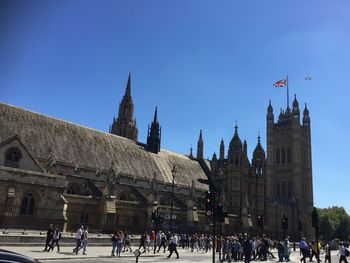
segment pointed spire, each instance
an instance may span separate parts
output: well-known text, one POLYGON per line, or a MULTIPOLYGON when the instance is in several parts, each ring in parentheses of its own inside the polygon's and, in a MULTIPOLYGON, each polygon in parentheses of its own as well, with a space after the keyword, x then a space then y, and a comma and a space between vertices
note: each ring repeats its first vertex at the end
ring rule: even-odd
POLYGON ((156 123, 158 122, 157 117, 157 107, 156 105, 154 116, 154 118, 153 122, 156 123))
POLYGON ((129 73, 127 84, 125 94, 124 96, 127 97, 131 97, 131 73, 129 73))
POLYGON ((197 145, 197 159, 203 159, 203 143, 202 134, 202 130, 200 130, 200 133, 197 145))
POLYGON ((258 145, 261 145, 260 139, 261 139, 260 135, 260 131, 258 131, 258 138, 257 136, 258 140, 258 145))
POLYGON ((224 141, 222 138, 220 145, 220 157, 219 155, 221 161, 222 159, 223 161, 225 153, 224 146, 224 141))
POLYGON ((271 99, 269 100, 268 113, 272 113, 273 112, 273 108, 271 103, 271 99))
POLYGON ((192 145, 191 143, 190 152, 190 157, 193 158, 193 150, 192 145))
POLYGON ((111 129, 111 133, 117 135, 136 141, 138 140, 138 130, 136 126, 136 121, 133 117, 134 107, 131 95, 131 74, 129 73, 128 81, 126 86, 125 93, 123 98, 119 104, 119 110, 117 119, 113 119, 112 127, 111 129))
POLYGON ((157 117, 157 106, 155 109, 154 118, 153 122, 151 124, 148 129, 147 144, 147 145, 146 149, 149 151, 157 154, 160 150, 161 136, 161 128, 158 122, 157 117))
POLYGON ((293 108, 294 110, 294 108, 298 108, 299 106, 298 99, 297 101, 296 94, 294 94, 293 108))

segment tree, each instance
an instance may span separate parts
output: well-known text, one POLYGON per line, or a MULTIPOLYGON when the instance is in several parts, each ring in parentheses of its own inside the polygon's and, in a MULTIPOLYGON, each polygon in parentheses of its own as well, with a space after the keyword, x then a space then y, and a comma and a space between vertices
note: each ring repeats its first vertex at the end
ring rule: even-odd
POLYGON ((321 209, 317 209, 319 217, 319 225, 320 235, 326 240, 331 240, 337 238, 341 240, 348 240, 350 235, 350 218, 344 208, 342 207, 333 206, 328 208, 321 209))

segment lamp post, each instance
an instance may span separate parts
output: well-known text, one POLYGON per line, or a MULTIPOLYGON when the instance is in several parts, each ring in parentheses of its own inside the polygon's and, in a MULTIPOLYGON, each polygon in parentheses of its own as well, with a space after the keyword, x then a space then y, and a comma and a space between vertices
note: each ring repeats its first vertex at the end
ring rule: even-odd
POLYGON ((173 219, 173 207, 174 191, 174 182, 176 170, 176 166, 174 165, 171 171, 172 175, 172 188, 171 199, 171 203, 170 220, 170 231, 172 234, 173 230, 173 225, 172 227, 173 219))

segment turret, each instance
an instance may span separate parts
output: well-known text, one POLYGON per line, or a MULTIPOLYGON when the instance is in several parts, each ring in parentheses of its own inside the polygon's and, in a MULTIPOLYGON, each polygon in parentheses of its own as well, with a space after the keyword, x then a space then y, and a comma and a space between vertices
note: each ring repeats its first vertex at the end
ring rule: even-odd
POLYGON ((296 95, 294 97, 293 106, 292 115, 293 113, 293 118, 294 120, 298 120, 299 122, 300 116, 299 104, 297 100, 296 95))
POLYGON ((242 143, 239 137, 238 132, 238 127, 236 124, 234 135, 230 143, 229 147, 228 156, 229 162, 230 164, 234 164, 235 166, 240 165, 242 165, 242 143))
POLYGON ((157 154, 160 150, 161 136, 161 129, 158 122, 157 115, 157 107, 155 108, 154 119, 152 123, 151 122, 151 127, 148 128, 147 144, 146 149, 149 151, 157 154))
POLYGON ((267 109, 267 122, 268 124, 272 123, 273 125, 274 119, 273 108, 271 104, 271 99, 269 102, 269 105, 267 109))
POLYGON ((220 145, 220 157, 219 155, 220 160, 224 160, 225 155, 225 151, 224 146, 225 148, 224 144, 224 140, 222 138, 220 145))
POLYGON ((200 133, 197 145, 197 159, 203 159, 203 143, 202 134, 202 130, 200 130, 200 133))
POLYGON ((310 121, 309 112, 307 108, 307 104, 305 102, 305 107, 303 113, 303 126, 308 126, 310 125, 310 121))

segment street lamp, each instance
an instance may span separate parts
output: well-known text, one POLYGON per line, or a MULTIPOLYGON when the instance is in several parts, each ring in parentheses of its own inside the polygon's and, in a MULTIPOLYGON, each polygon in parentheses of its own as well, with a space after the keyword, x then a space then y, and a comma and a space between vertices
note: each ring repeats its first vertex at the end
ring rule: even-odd
POLYGON ((173 207, 174 191, 174 182, 176 170, 176 166, 174 164, 173 167, 171 171, 172 175, 172 188, 171 201, 171 205, 170 222, 170 231, 172 234, 173 230, 172 224, 173 222, 173 207))

